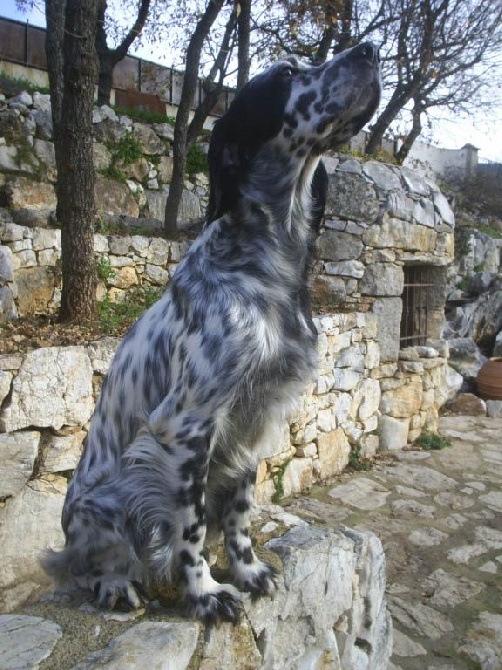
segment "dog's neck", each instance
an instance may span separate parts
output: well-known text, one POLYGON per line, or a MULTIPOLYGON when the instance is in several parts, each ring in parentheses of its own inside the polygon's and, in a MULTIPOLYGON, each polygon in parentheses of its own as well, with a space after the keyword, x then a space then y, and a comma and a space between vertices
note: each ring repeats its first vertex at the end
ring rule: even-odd
POLYGON ((248 172, 241 185, 241 192, 243 196, 252 200, 260 207, 275 226, 279 225, 286 234, 305 242, 309 239, 311 232, 311 224, 312 195, 311 191, 313 176, 319 162, 319 157, 309 156, 307 158, 287 157, 272 146, 266 146, 261 149, 253 160, 248 172))

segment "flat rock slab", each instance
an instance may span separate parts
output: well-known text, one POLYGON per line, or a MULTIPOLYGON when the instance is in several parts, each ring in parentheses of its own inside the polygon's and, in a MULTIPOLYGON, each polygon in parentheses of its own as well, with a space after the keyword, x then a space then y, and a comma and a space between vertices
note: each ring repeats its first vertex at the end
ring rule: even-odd
POLYGON ((458 650, 461 655, 465 656, 475 663, 477 663, 480 670, 499 670, 502 666, 502 615, 486 612, 482 612, 474 626, 468 631, 462 645, 458 650))
POLYGON ((382 506, 386 504, 386 500, 390 493, 388 489, 372 480, 364 478, 357 478, 349 483, 340 485, 330 490, 328 495, 334 498, 343 501, 344 503, 362 510, 371 510, 382 506))
POLYGON ((456 480, 441 473, 429 467, 423 466, 416 463, 400 463, 388 469, 387 473, 390 477, 399 479, 400 483, 419 489, 429 491, 444 491, 454 488, 457 484, 456 480))
POLYGON ((29 670, 36 669, 41 662, 50 655, 57 641, 61 638, 62 634, 60 626, 53 622, 37 617, 18 615, 0 615, 0 669, 5 670, 29 670))
POLYGON ((430 604, 439 608, 447 608, 454 607, 478 594, 485 588, 484 584, 470 580, 466 577, 460 577, 454 574, 449 573, 442 569, 438 569, 426 578, 422 584, 422 589, 427 593, 432 593, 428 601, 430 604))
POLYGON ((389 598, 389 608, 394 619, 410 631, 417 634, 433 640, 437 640, 447 633, 453 632, 454 628, 448 617, 434 609, 419 602, 412 603, 400 598, 394 596, 389 598))

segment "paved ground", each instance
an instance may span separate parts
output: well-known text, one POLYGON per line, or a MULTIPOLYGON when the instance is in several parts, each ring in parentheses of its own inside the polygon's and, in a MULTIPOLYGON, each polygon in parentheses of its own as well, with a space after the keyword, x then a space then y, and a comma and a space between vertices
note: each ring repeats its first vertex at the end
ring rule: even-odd
POLYGON ((343 524, 355 528, 372 530, 381 538, 387 557, 388 602, 394 621, 394 641, 393 670, 502 670, 502 419, 457 416, 441 418, 440 433, 451 440, 451 446, 436 452, 406 451, 380 460, 370 472, 345 473, 333 486, 313 491, 313 497, 294 500, 287 509, 301 516, 319 517, 331 525, 343 524))
MULTIPOLYGON (((451 446, 436 452, 410 451, 380 456, 370 472, 346 472, 329 486, 315 489, 309 497, 297 497, 285 509, 303 518, 337 527, 341 524, 354 528, 371 530, 381 538, 387 557, 388 604, 394 620, 394 653, 389 670, 502 670, 502 445, 502 418, 448 417, 441 419, 440 433, 451 440, 451 446)), ((96 630, 100 631, 99 648, 132 623, 129 615, 111 615, 111 623, 98 616, 54 606, 45 613, 43 604, 22 612, 42 616, 45 620, 24 628, 21 643, 26 649, 26 664, 4 664, 2 654, 12 655, 12 639, 7 629, 0 641, 0 668, 39 668, 43 670, 68 670, 81 655, 96 647, 96 630), (61 616, 65 618, 69 643, 55 656, 51 651, 60 636, 55 621, 62 623, 61 616)), ((14 634, 19 621, 10 622, 14 634)))

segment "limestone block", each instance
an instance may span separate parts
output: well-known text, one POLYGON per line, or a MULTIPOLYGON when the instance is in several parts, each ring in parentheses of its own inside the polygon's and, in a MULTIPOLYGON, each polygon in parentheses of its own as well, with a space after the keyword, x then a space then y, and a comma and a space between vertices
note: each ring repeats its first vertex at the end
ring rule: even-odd
POLYGON ((41 474, 50 473, 64 472, 75 469, 79 461, 82 450, 82 445, 87 433, 81 430, 67 435, 48 435, 43 437, 41 447, 41 457, 40 470, 41 474))
POLYGON ((392 263, 375 263, 370 265, 366 266, 365 272, 360 282, 360 291, 363 295, 382 296, 401 296, 403 291, 404 279, 404 274, 402 268, 392 263))
POLYGON ((294 458, 290 460, 285 469, 282 481, 284 497, 288 497, 294 494, 307 491, 311 486, 313 481, 312 458, 294 458))
POLYGON ((2 549, 2 562, 0 568, 0 611, 9 612, 35 593, 39 592, 41 586, 47 586, 49 582, 39 563, 40 552, 49 547, 61 549, 64 543, 64 539, 60 524, 61 515, 66 489, 66 479, 52 475, 48 475, 44 478, 33 480, 20 493, 6 501, 5 505, 0 511, 0 545, 2 549))
POLYGON ((415 203, 413 213, 413 217, 416 222, 422 225, 430 228, 434 228, 435 223, 434 208, 433 203, 428 199, 421 199, 415 203))
POLYGON ((285 421, 281 422, 276 422, 270 425, 264 435, 257 448, 259 451, 261 458, 270 458, 289 451, 291 447, 289 424, 285 421))
POLYGON ((379 422, 380 449, 384 451, 396 451, 400 450, 406 446, 408 442, 409 423, 409 419, 398 419, 387 416, 381 416, 379 422))
POLYGON ((98 172, 106 169, 110 166, 111 162, 111 154, 107 147, 103 144, 99 142, 93 142, 93 162, 95 171, 98 172))
POLYGON ((38 266, 36 267, 22 268, 16 271, 17 301, 18 308, 21 315, 32 314, 37 311, 43 313, 47 312, 48 307, 53 297, 55 286, 55 277, 53 271, 48 267, 38 266))
MULTIPOLYGON (((102 668, 129 670, 136 668, 149 668, 149 670, 165 670, 172 668, 178 670, 185 670, 188 666, 197 644, 199 629, 199 624, 192 622, 164 622, 144 621, 133 626, 115 638, 103 649, 93 652, 84 660, 74 666, 72 670, 96 670, 102 668)), ((220 652, 223 657, 229 653, 229 639, 225 647, 221 648, 220 652)), ((217 666, 207 665, 207 670, 217 666)), ((226 667, 221 664, 217 667, 226 667)))
MULTIPOLYGON (((13 372, 7 371, 0 369, 0 407, 7 396, 10 392, 12 379, 13 379, 13 372)), ((1 292, 0 294, 0 302, 1 300, 1 292)))
POLYGON ((421 381, 412 382, 390 391, 385 391, 382 395, 380 406, 382 414, 391 416, 395 418, 402 418, 411 417, 419 411, 422 402, 423 392, 421 381))
POLYGON ((317 243, 317 257, 325 260, 332 261, 354 260, 358 259, 363 249, 363 245, 359 237, 345 232, 331 230, 327 230, 319 236, 317 243))
MULTIPOLYGON (((119 168, 127 178, 139 183, 140 184, 148 177, 150 170, 150 164, 143 156, 139 159, 129 164, 124 165, 122 161, 118 161, 119 168)), ((137 183, 134 183, 134 187, 130 190, 137 188, 137 183)))
POLYGON ((347 466, 350 452, 350 445, 343 429, 340 428, 328 433, 319 433, 317 438, 319 462, 323 479, 329 478, 335 474, 340 472, 347 466))
POLYGON ((388 193, 386 204, 386 209, 389 216, 395 218, 409 221, 413 220, 414 200, 406 195, 402 190, 399 190, 388 193))
POLYGON ((276 597, 271 603, 262 599, 254 603, 245 603, 246 612, 254 632, 255 639, 259 639, 263 658, 260 668, 280 668, 286 670, 327 667, 334 668, 368 668, 382 670, 387 667, 392 647, 392 628, 384 597, 385 581, 385 560, 380 541, 370 533, 361 533, 347 529, 336 532, 325 528, 302 527, 289 530, 284 536, 271 540, 267 546, 278 553, 283 563, 283 571, 279 578, 280 586, 276 597))
POLYGON ((88 349, 88 353, 93 371, 102 375, 106 374, 120 342, 120 338, 111 337, 107 337, 89 344, 88 349))
POLYGON ((166 286, 169 280, 169 272, 160 267, 155 265, 147 264, 145 267, 145 271, 144 275, 147 280, 152 284, 156 286, 166 286))
POLYGON ((362 378, 362 372, 348 368, 335 368, 333 373, 334 381, 333 388, 336 390, 345 391, 349 391, 353 389, 358 385, 362 378))
POLYGON ((363 241, 365 245, 376 248, 383 248, 388 247, 432 254, 435 248, 436 244, 437 233, 433 230, 426 226, 403 221, 395 218, 384 218, 381 223, 370 226, 363 235, 363 241))
POLYGON ((158 266, 165 267, 170 257, 170 246, 169 242, 160 238, 152 238, 148 247, 148 252, 146 256, 148 262, 158 266))
POLYGON ((20 176, 10 179, 6 187, 7 200, 10 207, 15 210, 24 209, 42 210, 46 209, 55 210, 56 206, 56 198, 54 185, 35 181, 26 177, 20 176))
POLYGON ((12 282, 14 278, 13 271, 13 264, 12 253, 10 248, 6 246, 0 246, 0 283, 8 282, 12 282))
POLYGON ((472 416, 486 416, 487 413, 486 402, 472 393, 458 393, 448 404, 448 410, 454 414, 472 416))
POLYGON ((61 230, 56 229, 37 228, 33 230, 32 247, 34 251, 40 251, 50 249, 61 250, 61 230))
POLYGON ((337 275, 359 279, 364 276, 365 267, 362 262, 355 260, 346 260, 348 261, 332 262, 325 262, 325 272, 329 275, 337 275))
POLYGON ((353 345, 342 350, 336 360, 336 368, 350 368, 355 371, 360 372, 364 372, 364 354, 362 354, 357 345, 353 345))
POLYGON ((159 178, 162 183, 170 183, 172 179, 173 167, 173 158, 166 156, 161 156, 158 164, 157 165, 157 169, 159 178))
POLYGON ((5 498, 13 495, 19 492, 32 475, 36 457, 37 459, 40 440, 40 433, 37 431, 23 431, 12 433, 0 433, 0 498, 5 498))
POLYGON ((108 285, 116 287, 122 289, 127 289, 138 284, 138 279, 135 268, 134 266, 129 265, 122 267, 116 268, 113 276, 108 279, 108 285))
POLYGON ((49 656, 57 642, 62 636, 62 631, 60 626, 54 622, 37 617, 17 615, 0 616, 0 652, 3 670, 17 670, 21 668, 38 668, 40 663, 49 656))
POLYGON ((97 211, 125 214, 135 217, 139 217, 139 207, 134 197, 126 185, 107 178, 97 173, 95 181, 94 192, 97 211))
POLYGON ((326 207, 326 217, 331 218, 340 218, 371 222, 375 220, 379 211, 379 203, 377 194, 373 185, 365 181, 360 176, 346 172, 336 171, 329 179, 326 207))
POLYGON ((57 176, 54 143, 43 139, 35 138, 33 148, 35 154, 42 164, 46 168, 46 172, 48 181, 53 183, 57 180, 57 176))
POLYGON ((361 382, 359 392, 362 397, 361 404, 359 405, 358 416, 361 421, 366 421, 378 411, 381 398, 380 384, 378 380, 367 378, 361 382))
POLYGON ((133 136, 139 145, 142 153, 149 155, 159 155, 165 153, 165 145, 156 134, 152 128, 144 124, 138 123, 133 123, 133 136))
POLYGON ((89 419, 94 408, 92 392, 92 368, 88 354, 84 347, 50 347, 38 349, 26 354, 20 369, 12 384, 12 398, 0 416, 0 424, 6 432, 30 426, 60 428, 64 425, 84 425, 89 419))
POLYGON ((400 320, 401 320, 402 304, 401 298, 395 297, 385 297, 383 298, 377 298, 373 304, 372 311, 376 318, 377 326, 377 332, 376 339, 380 348, 380 362, 385 363, 393 361, 397 361, 399 352, 400 320))
POLYGON ((433 195, 433 199, 434 207, 439 214, 443 222, 449 226, 453 227, 455 222, 455 216, 452 210, 446 197, 439 191, 435 191, 433 195))
POLYGON ((392 168, 380 162, 374 161, 368 161, 363 164, 363 174, 370 178, 375 184, 379 190, 384 191, 397 190, 402 188, 400 178, 392 168))

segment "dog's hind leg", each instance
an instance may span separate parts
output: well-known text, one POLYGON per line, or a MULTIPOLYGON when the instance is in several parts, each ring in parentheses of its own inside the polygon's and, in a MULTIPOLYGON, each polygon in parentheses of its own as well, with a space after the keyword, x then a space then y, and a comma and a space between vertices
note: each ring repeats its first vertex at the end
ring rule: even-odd
POLYGON ((93 591, 98 604, 103 607, 113 608, 119 600, 134 608, 140 607, 142 602, 140 582, 142 574, 140 562, 125 532, 125 519, 122 502, 115 488, 108 483, 96 486, 89 491, 81 493, 78 497, 65 506, 64 514, 66 541, 66 545, 62 552, 47 551, 41 560, 47 572, 54 578, 58 586, 72 588, 77 587, 93 591))
POLYGON ((162 433, 160 429, 162 422, 155 423, 155 436, 145 428, 126 452, 125 482, 130 494, 128 505, 135 527, 148 525, 150 536, 150 565, 153 579, 162 581, 171 576, 170 562, 181 577, 188 613, 209 623, 215 623, 221 620, 236 622, 239 618, 241 609, 241 600, 238 590, 231 584, 220 584, 213 579, 203 553, 207 529, 206 508, 206 486, 210 456, 211 422, 185 413, 172 421, 168 432, 162 433))

